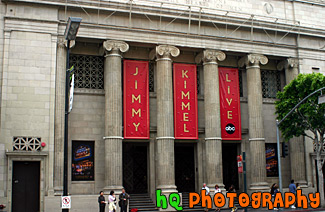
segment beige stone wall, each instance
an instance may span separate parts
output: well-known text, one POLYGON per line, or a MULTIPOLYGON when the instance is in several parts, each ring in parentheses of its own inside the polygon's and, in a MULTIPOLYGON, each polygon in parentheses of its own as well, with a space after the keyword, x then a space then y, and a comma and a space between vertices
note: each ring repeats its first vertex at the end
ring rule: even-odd
MULTIPOLYGON (((276 137, 276 126, 275 117, 276 119, 275 112, 275 107, 273 103, 268 102, 268 103, 264 102, 263 107, 263 114, 265 130, 265 135, 266 143, 275 143, 277 142, 276 137)), ((284 188, 288 186, 290 182, 291 178, 290 168, 290 158, 288 155, 285 159, 281 157, 282 172, 283 186, 284 188)), ((274 183, 278 183, 278 177, 266 177, 267 181, 270 185, 274 183)), ((280 150, 281 152, 281 148, 280 146, 280 150)))
MULTIPOLYGON (((2 152, 8 151, 12 151, 12 146, 13 136, 41 137, 42 141, 46 143, 46 147, 41 151, 49 152, 49 156, 44 173, 48 174, 47 176, 53 176, 53 161, 54 119, 55 66, 56 56, 56 39, 49 34, 13 31, 5 33, 5 42, 3 62, 2 96, 1 103, 1 134, 2 152)), ((6 174, 1 178, 1 190, 5 196, 7 187, 12 185, 6 185, 6 174)), ((47 191, 53 189, 53 182, 47 177, 45 179, 47 191)), ((2 160, 3 166, 3 172, 7 173, 6 160, 2 160)))
MULTIPOLYGON (((2 114, 2 93, 3 87, 2 89, 3 77, 3 70, 4 42, 4 16, 6 8, 6 6, 4 3, 0 2, 0 114, 2 114)), ((3 201, 5 196, 5 189, 3 180, 6 179, 6 169, 5 171, 6 166, 5 159, 6 159, 5 152, 5 144, 1 142, 0 143, 0 201, 3 201)), ((2 120, 2 115, 0 115, 0 124, 2 120)), ((0 127, 0 135, 2 134, 2 130, 0 127)))
POLYGON ((74 140, 78 141, 87 140, 95 142, 95 181, 71 181, 71 167, 72 149, 71 142, 69 142, 69 160, 68 166, 69 174, 69 193, 74 194, 96 194, 103 189, 104 185, 105 165, 104 156, 104 139, 103 141, 104 133, 104 96, 96 94, 79 94, 75 93, 74 100, 73 108, 69 116, 69 141, 73 141, 74 140))

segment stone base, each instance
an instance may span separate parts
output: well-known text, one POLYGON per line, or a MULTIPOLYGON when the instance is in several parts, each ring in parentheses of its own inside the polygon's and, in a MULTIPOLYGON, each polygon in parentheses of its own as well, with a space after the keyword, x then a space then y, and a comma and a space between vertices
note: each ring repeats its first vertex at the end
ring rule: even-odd
POLYGON ((54 189, 49 189, 48 192, 48 196, 54 196, 55 194, 54 189))
POLYGON ((263 182, 258 182, 260 183, 255 183, 251 184, 249 189, 251 193, 256 192, 270 192, 270 188, 268 184, 269 183, 263 182))
POLYGON ((175 185, 160 185, 162 186, 158 186, 157 189, 160 189, 162 193, 163 194, 178 193, 177 188, 175 185))
MULTIPOLYGON (((122 193, 122 189, 125 187, 122 186, 107 186, 103 188, 104 193, 105 195, 109 195, 111 191, 114 191, 115 195, 120 195, 118 194, 122 193)), ((125 192, 128 193, 128 191, 125 192)))
MULTIPOLYGON (((98 198, 99 194, 97 195, 71 195, 71 207, 70 212, 87 211, 92 211, 90 212, 96 211, 94 212, 99 211, 98 200, 98 198)), ((57 196, 45 196, 45 198, 44 211, 49 212, 58 212, 62 210, 61 207, 61 197, 57 196)), ((117 203, 117 208, 116 212, 120 212, 120 208, 117 203)), ((108 197, 109 196, 105 195, 105 199, 107 202, 108 197)), ((107 205, 105 211, 108 211, 108 207, 107 205)), ((118 203, 118 196, 116 196, 117 200, 118 203)))
POLYGON ((298 183, 301 188, 307 188, 308 186, 307 181, 303 180, 301 180, 294 183, 298 183))
POLYGON ((54 187, 54 196, 62 196, 63 194, 63 187, 54 187))
MULTIPOLYGON (((159 211, 176 211, 176 209, 169 205, 169 195, 172 193, 178 193, 177 188, 175 185, 161 185, 156 188, 161 190, 161 195, 165 195, 167 200, 167 207, 166 209, 160 208, 159 207, 159 211)), ((179 204, 181 207, 182 203, 182 197, 180 193, 181 200, 180 198, 180 204, 179 204)))

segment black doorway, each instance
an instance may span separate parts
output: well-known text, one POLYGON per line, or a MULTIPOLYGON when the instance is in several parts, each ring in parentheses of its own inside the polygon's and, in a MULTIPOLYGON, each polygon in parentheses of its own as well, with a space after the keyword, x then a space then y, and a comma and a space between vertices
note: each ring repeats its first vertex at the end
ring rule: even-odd
POLYGON ((190 144, 175 144, 175 181, 177 188, 178 192, 194 192, 195 190, 195 170, 194 145, 190 144))
POLYGON ((13 169, 12 192, 12 212, 36 212, 40 211, 40 162, 20 161, 13 161, 13 169))
POLYGON ((148 187, 147 172, 148 174, 147 165, 147 156, 148 146, 147 144, 133 143, 123 143, 123 185, 125 188, 127 193, 135 194, 148 193, 148 187))
POLYGON ((237 191, 239 188, 238 170, 237 165, 237 144, 222 143, 222 151, 223 171, 223 180, 225 187, 226 190, 228 190, 232 183, 235 187, 237 191))

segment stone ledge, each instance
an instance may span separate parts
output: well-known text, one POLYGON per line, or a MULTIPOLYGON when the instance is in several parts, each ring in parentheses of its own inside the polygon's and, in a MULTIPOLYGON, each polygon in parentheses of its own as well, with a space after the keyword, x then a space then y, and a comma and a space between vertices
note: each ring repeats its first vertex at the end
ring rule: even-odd
POLYGON ((6 154, 8 156, 48 156, 49 153, 45 151, 38 151, 40 152, 36 151, 7 151, 6 154))
POLYGON ((103 89, 95 89, 79 88, 75 88, 74 90, 74 94, 81 95, 97 95, 104 96, 105 94, 105 90, 103 89))
POLYGON ((275 102, 279 99, 267 98, 263 98, 263 103, 268 104, 275 104, 275 102))

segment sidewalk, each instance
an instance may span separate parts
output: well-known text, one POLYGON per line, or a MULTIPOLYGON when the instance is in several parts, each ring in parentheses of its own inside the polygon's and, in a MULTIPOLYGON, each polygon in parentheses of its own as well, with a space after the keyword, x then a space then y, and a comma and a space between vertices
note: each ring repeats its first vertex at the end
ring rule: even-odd
MULTIPOLYGON (((308 209, 296 208, 297 209, 286 208, 282 208, 279 210, 277 211, 287 211, 294 212, 311 211, 323 211, 325 212, 325 208, 321 208, 313 209, 312 208, 308 209)), ((274 210, 270 210, 266 208, 255 209, 251 208, 247 208, 247 212, 251 212, 268 211, 276 211, 274 210)), ((241 208, 236 211, 237 212, 245 212, 245 210, 241 208)), ((230 209, 223 209, 220 211, 229 211, 229 212, 232 210, 230 209)))

